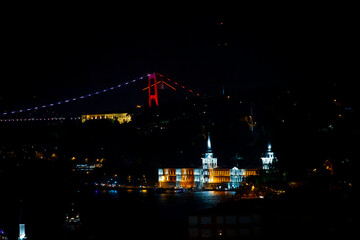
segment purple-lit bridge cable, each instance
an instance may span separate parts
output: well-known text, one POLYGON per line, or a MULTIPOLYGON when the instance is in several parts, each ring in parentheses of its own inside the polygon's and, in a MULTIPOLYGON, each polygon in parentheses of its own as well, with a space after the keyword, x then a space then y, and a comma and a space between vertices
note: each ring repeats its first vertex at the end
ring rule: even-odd
MULTIPOLYGON (((58 102, 45 105, 33 107, 31 108, 26 108, 18 110, 8 111, 10 112, 5 112, 1 113, 1 116, 7 116, 13 114, 31 111, 46 108, 51 107, 56 105, 60 105, 66 103, 77 101, 85 98, 93 96, 110 91, 135 82, 138 80, 144 79, 144 76, 142 76, 138 78, 121 84, 105 89, 95 92, 91 93, 78 97, 76 97, 68 99, 62 101, 58 101, 58 102)), ((149 74, 145 75, 148 76, 149 74)))

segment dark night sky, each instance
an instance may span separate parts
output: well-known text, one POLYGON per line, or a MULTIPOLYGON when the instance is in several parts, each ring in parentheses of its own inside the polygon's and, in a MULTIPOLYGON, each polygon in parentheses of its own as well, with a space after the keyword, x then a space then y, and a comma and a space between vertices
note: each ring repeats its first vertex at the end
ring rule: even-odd
POLYGON ((68 7, 50 6, 46 9, 34 6, 21 9, 10 9, 3 18, 1 30, 2 34, 1 55, 2 60, 0 102, 1 112, 7 107, 29 105, 36 103, 47 103, 81 95, 115 85, 130 80, 148 72, 159 72, 169 76, 202 93, 213 94, 219 76, 224 76, 229 89, 243 91, 253 89, 285 87, 299 83, 305 85, 342 78, 349 79, 353 65, 351 58, 355 41, 355 15, 350 11, 351 7, 327 6, 239 6, 200 8, 190 10, 185 6, 180 8, 176 5, 172 7, 154 7, 140 10, 134 6, 98 9, 94 6, 88 9, 82 6, 68 7), (223 64, 224 57, 216 44, 223 39, 228 43, 225 58, 227 63, 223 64), (220 21, 224 23, 221 31, 217 25, 220 21), (219 70, 224 64, 226 70, 219 70))

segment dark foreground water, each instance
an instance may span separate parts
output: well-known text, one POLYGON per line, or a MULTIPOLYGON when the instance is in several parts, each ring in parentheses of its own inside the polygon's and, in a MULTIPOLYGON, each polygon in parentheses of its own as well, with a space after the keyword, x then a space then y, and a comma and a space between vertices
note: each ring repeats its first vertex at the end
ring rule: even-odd
MULTIPOLYGON (((81 217, 83 224, 83 229, 76 235, 85 239, 121 239, 121 236, 131 236, 131 239, 146 239, 150 238, 163 239, 187 239, 187 223, 188 215, 197 211, 212 207, 227 199, 233 195, 233 192, 216 192, 212 191, 196 192, 174 193, 162 193, 160 194, 145 190, 114 190, 110 191, 94 191, 93 193, 79 194, 78 200, 81 217)), ((65 239, 72 239, 72 234, 68 233, 65 239)))
MULTIPOLYGON (((127 189, 111 190, 83 190, 65 194, 47 192, 46 189, 30 194, 33 190, 29 188, 29 193, 25 199, 24 204, 23 218, 26 224, 26 233, 29 240, 40 240, 44 239, 61 240, 102 239, 100 240, 127 239, 188 239, 188 227, 187 223, 189 214, 212 207, 230 198, 235 192, 204 191, 200 192, 168 193, 156 193, 151 190, 131 190, 127 189), (64 226, 65 213, 71 208, 71 203, 75 203, 75 208, 79 211, 82 224, 79 229, 71 231, 64 226)), ((2 215, 9 232, 9 240, 18 238, 18 212, 15 208, 6 210, 3 204, 7 216, 2 215)))
MULTIPOLYGON (((155 193, 151 190, 130 190, 122 189, 105 191, 101 190, 84 190, 72 192, 54 191, 44 188, 39 189, 29 188, 23 202, 23 218, 26 225, 26 232, 29 240, 50 240, 113 239, 188 239, 188 226, 187 222, 189 214, 213 207, 233 196, 235 192, 221 192, 213 191, 174 193, 155 193), (69 230, 64 226, 65 214, 71 207, 73 202, 80 215, 82 223, 78 230, 69 230)), ((328 194, 315 195, 300 193, 289 193, 286 199, 274 199, 251 201, 246 200, 222 205, 216 209, 225 212, 234 211, 238 214, 252 214, 252 210, 256 210, 256 214, 261 214, 262 228, 262 236, 279 238, 280 234, 285 239, 291 238, 300 234, 305 237, 318 235, 319 239, 333 237, 340 239, 355 233, 355 211, 358 207, 357 201, 344 199, 342 195, 332 196, 328 194)), ((10 240, 18 238, 19 206, 12 207, 18 196, 6 194, 2 194, 0 200, 0 227, 8 231, 10 240)))

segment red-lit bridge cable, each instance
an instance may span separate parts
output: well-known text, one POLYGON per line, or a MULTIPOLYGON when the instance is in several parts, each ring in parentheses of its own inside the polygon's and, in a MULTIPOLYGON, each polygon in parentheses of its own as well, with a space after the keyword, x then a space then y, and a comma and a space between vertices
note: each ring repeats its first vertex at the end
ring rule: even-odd
POLYGON ((191 89, 188 88, 183 85, 181 85, 175 81, 174 81, 167 77, 161 74, 157 73, 157 75, 165 79, 170 82, 174 83, 174 84, 179 86, 185 90, 197 96, 200 96, 200 94, 195 92, 191 89))

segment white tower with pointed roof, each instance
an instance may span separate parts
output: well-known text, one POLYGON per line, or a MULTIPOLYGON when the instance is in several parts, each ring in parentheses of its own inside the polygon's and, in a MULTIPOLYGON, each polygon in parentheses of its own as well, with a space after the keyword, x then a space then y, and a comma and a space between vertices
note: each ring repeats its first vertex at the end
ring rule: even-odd
POLYGON ((270 143, 269 142, 268 147, 267 152, 266 152, 264 157, 261 157, 262 161, 262 166, 263 170, 267 170, 271 169, 273 164, 277 161, 276 157, 274 157, 274 152, 272 152, 272 148, 270 143))
POLYGON ((217 158, 215 158, 213 157, 213 153, 211 147, 210 133, 208 133, 207 144, 207 148, 204 159, 203 157, 202 160, 202 165, 203 171, 204 183, 207 183, 212 182, 211 175, 213 168, 216 168, 217 166, 217 158))

